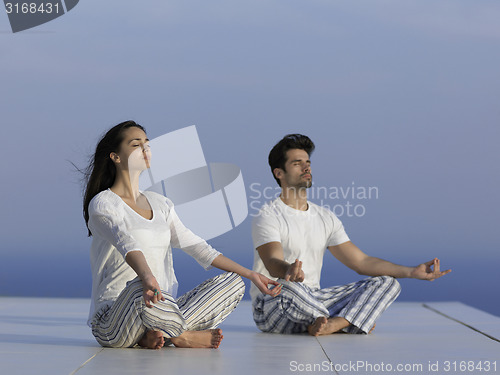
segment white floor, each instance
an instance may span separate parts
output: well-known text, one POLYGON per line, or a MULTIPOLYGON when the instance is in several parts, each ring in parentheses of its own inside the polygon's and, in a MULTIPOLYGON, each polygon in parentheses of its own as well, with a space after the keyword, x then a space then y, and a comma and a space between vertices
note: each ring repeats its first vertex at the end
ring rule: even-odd
POLYGON ((306 335, 280 335, 259 333, 252 320, 250 302, 244 300, 221 326, 225 337, 220 349, 179 349, 170 347, 159 350, 131 349, 103 349, 95 341, 85 323, 89 304, 89 300, 75 299, 0 298, 0 375, 23 374, 79 374, 121 374, 238 374, 273 375, 294 373, 313 374, 325 373, 350 374, 500 374, 500 318, 459 303, 431 303, 427 304, 395 302, 379 320, 375 332, 370 335, 354 335, 338 334, 316 338, 306 335))

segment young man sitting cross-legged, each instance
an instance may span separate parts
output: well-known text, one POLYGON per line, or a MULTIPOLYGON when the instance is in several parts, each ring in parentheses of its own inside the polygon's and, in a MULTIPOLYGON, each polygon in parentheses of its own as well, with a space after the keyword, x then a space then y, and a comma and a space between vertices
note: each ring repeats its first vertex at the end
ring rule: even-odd
POLYGON ((370 333, 381 314, 400 294, 400 286, 396 278, 412 278, 424 280, 435 280, 451 271, 440 271, 440 262, 437 258, 415 267, 401 266, 366 254, 350 241, 340 220, 329 210, 307 201, 307 190, 312 184, 310 156, 314 149, 314 144, 308 137, 298 134, 286 135, 269 153, 269 163, 273 174, 281 189, 281 195, 262 207, 252 224, 252 234, 255 250, 253 270, 282 282, 282 290, 278 298, 263 294, 253 284, 251 291, 254 319, 259 329, 265 332, 284 333, 298 333, 307 332, 314 336, 338 332, 357 333, 370 333), (326 248, 343 264, 360 274, 372 277, 354 283, 320 289, 320 277, 324 253, 326 248))

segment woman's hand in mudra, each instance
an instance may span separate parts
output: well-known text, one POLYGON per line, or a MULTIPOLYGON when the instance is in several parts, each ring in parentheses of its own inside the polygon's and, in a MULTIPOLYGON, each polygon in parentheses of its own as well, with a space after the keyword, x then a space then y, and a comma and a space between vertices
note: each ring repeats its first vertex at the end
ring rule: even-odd
POLYGON ((162 295, 160 287, 156 279, 153 275, 142 278, 143 291, 143 295, 145 303, 147 307, 152 308, 152 304, 154 304, 159 301, 163 301, 166 299, 162 295))
POLYGON ((275 281, 270 279, 263 275, 259 273, 251 271, 249 278, 258 288, 262 293, 270 295, 274 297, 280 294, 281 290, 281 284, 275 281), (269 285, 273 285, 276 287, 269 289, 269 285))

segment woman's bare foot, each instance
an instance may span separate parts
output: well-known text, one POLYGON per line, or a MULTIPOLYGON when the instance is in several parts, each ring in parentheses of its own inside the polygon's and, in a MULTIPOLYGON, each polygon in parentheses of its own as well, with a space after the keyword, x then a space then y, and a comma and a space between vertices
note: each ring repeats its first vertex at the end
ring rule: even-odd
POLYGON ((165 342, 162 332, 158 331, 156 331, 148 330, 141 339, 138 344, 142 347, 150 349, 159 349, 163 347, 165 342))
POLYGON ((177 337, 171 338, 172 343, 177 347, 186 348, 218 348, 223 338, 222 331, 221 329, 210 329, 212 330, 196 331, 184 331, 181 335, 177 337))
POLYGON ((341 317, 334 317, 330 318, 322 317, 318 317, 313 324, 308 326, 308 331, 310 335, 315 336, 331 334, 340 331, 344 328, 349 326, 350 324, 348 321, 341 317))

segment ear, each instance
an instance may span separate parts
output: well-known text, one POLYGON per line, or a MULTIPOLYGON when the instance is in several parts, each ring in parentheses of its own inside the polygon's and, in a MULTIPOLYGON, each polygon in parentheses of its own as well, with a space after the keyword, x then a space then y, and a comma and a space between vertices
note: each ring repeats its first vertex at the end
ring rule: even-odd
POLYGON ((275 168, 273 171, 273 173, 275 177, 275 178, 280 179, 283 177, 284 173, 284 171, 280 168, 275 168))
POLYGON ((110 156, 109 154, 111 160, 115 163, 120 163, 120 159, 119 155, 114 152, 112 152, 111 154, 110 152, 110 156))

